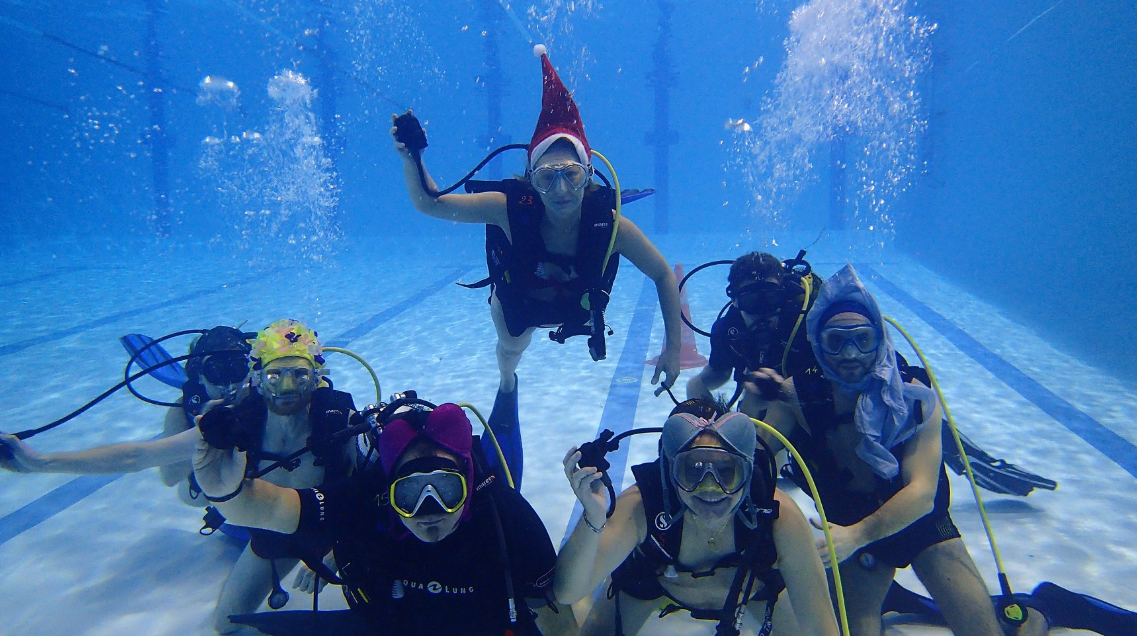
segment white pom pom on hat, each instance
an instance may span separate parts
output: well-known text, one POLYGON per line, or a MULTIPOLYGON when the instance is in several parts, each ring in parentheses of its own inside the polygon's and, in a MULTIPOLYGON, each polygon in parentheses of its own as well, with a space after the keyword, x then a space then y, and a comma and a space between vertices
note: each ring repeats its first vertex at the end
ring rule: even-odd
POLYGON ((533 48, 533 53, 535 57, 540 58, 543 56, 547 55, 547 47, 543 44, 536 44, 533 48))

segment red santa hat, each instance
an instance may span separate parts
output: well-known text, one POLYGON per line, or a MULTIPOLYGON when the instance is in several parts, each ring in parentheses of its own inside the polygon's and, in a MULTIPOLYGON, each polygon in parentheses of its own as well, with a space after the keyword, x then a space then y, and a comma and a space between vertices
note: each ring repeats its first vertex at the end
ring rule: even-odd
POLYGON ((561 81, 547 56, 546 46, 539 44, 534 47, 534 55, 541 59, 543 74, 542 110, 529 146, 529 167, 533 167, 534 163, 555 142, 561 139, 567 139, 575 148, 581 163, 587 166, 591 164, 591 154, 578 109, 570 93, 561 81))

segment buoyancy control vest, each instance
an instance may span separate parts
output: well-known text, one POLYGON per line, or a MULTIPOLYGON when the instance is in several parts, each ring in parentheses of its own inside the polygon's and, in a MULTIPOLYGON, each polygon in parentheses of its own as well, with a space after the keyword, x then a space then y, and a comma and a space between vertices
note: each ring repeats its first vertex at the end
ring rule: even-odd
POLYGON ((512 336, 519 337, 530 327, 563 325, 561 343, 565 338, 589 333, 586 323, 590 320, 589 301, 606 303, 618 270, 619 255, 614 253, 604 262, 614 228, 615 190, 594 184, 587 186, 582 204, 576 255, 570 256, 551 253, 546 248, 540 230, 546 211, 539 195, 527 182, 519 179, 508 179, 500 181, 469 181, 465 186, 467 192, 497 191, 505 194, 511 241, 503 229, 495 225, 486 225, 486 255, 489 277, 466 287, 475 288, 491 285, 502 306, 507 328, 512 336), (577 277, 561 282, 545 277, 544 263, 553 263, 577 277), (556 297, 552 302, 533 299, 531 291, 555 287, 556 297))
MULTIPOLYGON (((659 458, 652 462, 633 466, 632 471, 639 489, 646 519, 647 536, 612 574, 612 593, 622 592, 640 600, 653 600, 665 596, 671 601, 660 613, 661 617, 676 611, 689 611, 692 617, 701 620, 723 620, 723 610, 691 608, 668 594, 659 581, 659 576, 673 576, 680 572, 694 572, 679 563, 684 515, 672 521, 664 507, 664 496, 672 498, 670 510, 677 510, 681 504, 673 488, 665 496, 659 458)), ((721 568, 734 568, 748 561, 753 576, 763 585, 746 602, 753 600, 767 600, 770 604, 769 614, 784 584, 778 571, 774 567, 778 557, 772 534, 773 524, 779 514, 779 503, 773 498, 774 486, 765 476, 768 470, 756 465, 750 487, 750 499, 757 511, 757 525, 750 529, 737 514, 734 520, 735 551, 725 556, 703 575, 708 575, 721 568)), ((619 613, 617 596, 617 633, 622 635, 619 613)))

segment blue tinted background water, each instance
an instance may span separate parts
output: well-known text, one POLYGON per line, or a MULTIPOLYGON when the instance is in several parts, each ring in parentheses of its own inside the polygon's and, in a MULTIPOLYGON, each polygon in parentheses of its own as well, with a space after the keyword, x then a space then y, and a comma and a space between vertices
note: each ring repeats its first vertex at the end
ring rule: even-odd
MULTIPOLYGON (((264 88, 271 77, 288 68, 309 77, 319 92, 313 112, 334 113, 335 129, 321 124, 322 136, 331 144, 341 186, 337 224, 346 236, 376 239, 444 229, 408 210, 386 132, 389 113, 412 105, 428 123, 432 144, 427 160, 441 182, 455 179, 485 152, 487 88, 496 78, 485 64, 487 39, 498 47, 502 113, 500 141, 527 141, 538 102, 538 68, 526 42, 501 4, 487 0, 412 3, 378 0, 352 5, 334 2, 138 2, 7 3, 3 7, 4 58, 11 80, 0 97, 0 114, 10 123, 0 174, 4 211, 0 224, 10 247, 50 235, 116 243, 126 237, 155 240, 148 104, 152 85, 163 89, 169 144, 170 237, 164 241, 232 239, 239 223, 212 175, 199 169, 205 136, 265 129, 271 103, 264 88), (197 83, 208 74, 225 76, 240 86, 240 115, 195 103, 197 83), (152 25, 162 81, 148 82, 147 29, 152 25), (105 56, 140 72, 91 57, 73 47, 105 56)), ((894 202, 896 244, 1055 339, 1067 348, 1132 378, 1136 368, 1125 353, 1137 347, 1137 337, 1118 320, 1132 310, 1137 264, 1132 254, 1135 129, 1128 124, 1134 94, 1134 3, 1042 0, 1007 3, 920 1, 907 10, 935 24, 931 68, 919 79, 928 129, 921 139, 914 188, 894 202)), ((679 3, 672 11, 668 60, 672 69, 670 228, 673 232, 723 230, 762 244, 780 232, 752 213, 751 192, 731 165, 738 160, 735 135, 722 126, 728 118, 756 119, 784 58, 792 2, 679 3)), ((628 186, 653 186, 652 147, 644 143, 654 126, 651 72, 661 10, 656 2, 576 3, 542 2, 511 7, 533 39, 549 42, 552 57, 577 95, 593 145, 610 155, 628 186)), ((815 180, 784 212, 785 229, 816 231, 827 225, 828 157, 816 155, 815 180)), ((650 231, 650 203, 635 216, 650 231)), ((504 163, 507 171, 520 170, 519 154, 504 163)), ((476 236, 476 228, 446 228, 476 236)))
MULTIPOLYGON (((10 291, 4 346, 100 321, 104 315, 165 303, 223 283, 256 281, 247 303, 190 300, 130 323, 146 331, 244 319, 267 323, 285 306, 333 335, 398 302, 458 267, 470 281, 479 275, 482 228, 441 223, 412 212, 387 132, 390 113, 414 106, 431 133, 427 162, 439 182, 452 182, 486 153, 488 88, 502 89, 501 130, 493 141, 528 141, 539 104, 539 65, 503 5, 488 0, 407 2, 156 2, 16 2, 0 5, 3 60, 11 81, 0 92, 0 114, 9 124, 0 163, 0 229, 10 291), (257 198, 283 181, 243 132, 266 134, 283 120, 266 88, 283 71, 299 72, 319 93, 309 106, 324 143, 312 156, 333 159, 339 184, 333 221, 296 244, 285 240, 310 214, 257 198), (170 213, 164 224, 155 218, 149 99, 161 87, 167 124, 170 213), (239 110, 199 101, 198 85, 206 75, 223 76, 239 86, 239 110), (500 77, 485 62, 488 42, 499 47, 500 77), (148 82, 148 64, 156 61, 164 80, 148 82), (200 165, 217 147, 224 150, 214 167, 200 165), (58 265, 80 274, 59 283, 58 265)), ((785 59, 793 2, 693 2, 674 5, 667 59, 652 58, 660 36, 658 2, 522 3, 512 8, 533 39, 543 41, 577 98, 593 145, 613 160, 625 187, 657 186, 653 166, 654 92, 648 76, 662 64, 671 70, 669 233, 657 233, 653 199, 625 210, 658 241, 670 261, 691 264, 765 246, 786 257, 827 229, 816 249, 829 273, 844 259, 877 258, 884 244, 909 256, 881 271, 1086 412, 1133 439, 1127 411, 1084 367, 1070 373, 1091 386, 1064 386, 1069 354, 1113 376, 1137 377, 1131 358, 1137 339, 1125 316, 1136 310, 1133 199, 1137 134, 1132 126, 1137 10, 1133 2, 1024 1, 1012 3, 924 1, 906 9, 937 28, 928 40, 932 62, 917 78, 926 132, 918 137, 910 187, 886 206, 892 220, 870 231, 838 232, 832 226, 828 148, 813 148, 811 178, 774 220, 758 211, 745 172, 750 136, 723 125, 738 118, 757 125, 785 59), (1016 322, 1042 335, 1054 350, 1025 334, 1002 335, 1016 322), (943 293, 961 286, 988 304, 943 293)), ((62 406, 104 387, 120 353, 89 347, 95 338, 112 350, 120 322, 40 350, 29 348, 4 377, 14 384, 29 369, 44 375, 44 394, 25 386, 5 408, 9 422, 33 405, 35 420, 57 415, 62 406), (98 357, 98 375, 85 367, 98 357)), ((461 301, 470 321, 393 322, 375 352, 400 351, 389 381, 445 385, 450 357, 424 368, 419 348, 448 328, 479 404, 493 398, 488 328, 480 298, 449 291, 447 308, 461 301)), ((1060 453, 1066 437, 1038 449, 1000 425, 1024 414, 1055 426, 944 343, 972 413, 991 412, 984 441, 1037 471, 1062 463, 1057 479, 1074 487, 1094 468, 1092 450, 1072 464, 1060 453)), ((1055 578, 1067 563, 1086 564, 1082 588, 1098 569, 1133 559, 1117 537, 1099 564, 1060 536, 1078 515, 1096 519, 1121 500, 1127 477, 1111 463, 1099 476, 1114 487, 1081 483, 1100 497, 1073 512, 1051 499, 1029 500, 1051 508, 1041 576, 1055 578)), ((612 371, 577 359, 582 352, 545 347, 529 352, 526 369, 552 390, 562 384, 568 359, 579 385, 602 396, 612 371)), ((551 476, 546 490, 561 498, 537 504, 557 540, 569 513, 562 483, 551 476)), ((614 315, 629 321, 640 281, 624 273, 614 315)), ((21 505, 66 480, 53 478, 5 494, 21 505)), ((693 303, 699 313, 718 305, 721 283, 708 283, 693 303)), ((597 396, 571 438, 592 434, 601 404, 597 396)), ((136 429, 110 428, 86 444, 141 436, 136 429)), ((1038 511, 1010 502, 1003 512, 1013 520, 1038 511)), ((85 445, 63 435, 42 442, 47 448, 85 445)), ((291 179, 303 195, 321 192, 315 180, 291 179)), ((504 174, 521 170, 520 153, 505 159, 504 174)), ((981 537, 970 509, 965 534, 981 537)), ((124 398, 116 413, 134 413, 138 405, 124 398)), ((57 536, 39 534, 33 540, 64 546, 57 536)), ((1105 536, 1090 524, 1086 537, 1105 536)), ((1019 555, 1038 547, 1025 540, 1019 555)))

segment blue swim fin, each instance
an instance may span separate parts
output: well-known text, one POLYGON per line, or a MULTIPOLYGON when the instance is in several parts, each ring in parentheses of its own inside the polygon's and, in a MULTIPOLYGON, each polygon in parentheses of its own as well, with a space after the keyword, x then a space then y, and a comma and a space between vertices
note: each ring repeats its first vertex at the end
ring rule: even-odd
MULTIPOLYGON (((523 470, 523 449, 519 423, 518 406, 518 391, 515 375, 515 390, 510 393, 498 393, 488 423, 498 442, 516 489, 520 490, 523 470)), ((484 433, 481 437, 481 443, 491 471, 504 477, 500 470, 501 463, 490 435, 484 433)))
MULTIPOLYGON (((122 345, 132 357, 138 354, 136 361, 139 370, 143 370, 173 359, 169 353, 159 344, 151 344, 155 341, 146 335, 134 333, 119 338, 122 345)), ((187 380, 182 362, 176 362, 153 369, 149 374, 154 378, 174 388, 181 389, 187 380)), ((132 374, 136 372, 132 367, 132 374)))

